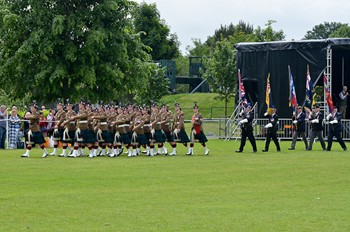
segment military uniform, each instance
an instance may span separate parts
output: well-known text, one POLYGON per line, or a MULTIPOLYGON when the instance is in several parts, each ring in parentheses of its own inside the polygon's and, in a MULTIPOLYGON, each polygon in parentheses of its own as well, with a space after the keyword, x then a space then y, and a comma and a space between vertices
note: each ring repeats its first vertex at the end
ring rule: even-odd
POLYGON ((194 113, 192 116, 191 120, 192 124, 191 137, 190 152, 186 155, 193 155, 193 151, 194 143, 195 141, 201 143, 204 148, 205 148, 205 153, 203 154, 207 155, 209 154, 209 150, 206 145, 205 143, 208 141, 204 133, 202 126, 203 121, 201 120, 203 119, 202 114, 198 112, 198 107, 195 102, 194 108, 193 106, 194 113))
POLYGON ((275 109, 274 108, 272 114, 265 113, 265 116, 268 117, 268 123, 265 127, 267 130, 267 135, 265 145, 265 149, 261 150, 264 152, 268 152, 271 139, 273 140, 276 146, 277 151, 280 151, 280 145, 278 141, 277 135, 278 125, 278 116, 275 109))
POLYGON ((29 158, 30 152, 31 149, 33 145, 38 144, 39 144, 41 149, 43 150, 43 154, 42 157, 45 158, 49 155, 48 154, 44 146, 45 140, 43 135, 40 129, 39 123, 40 119, 40 115, 37 111, 38 107, 35 102, 34 102, 31 107, 31 114, 26 116, 25 119, 29 120, 29 130, 27 136, 27 142, 26 153, 20 156, 29 158))
POLYGON ((287 149, 291 150, 294 150, 297 140, 298 136, 301 136, 304 142, 306 151, 308 149, 308 145, 305 133, 305 122, 306 116, 304 112, 301 110, 303 110, 301 106, 299 106, 297 111, 296 114, 294 114, 292 118, 294 126, 294 128, 291 146, 291 147, 287 149))
POLYGON ((336 137, 337 140, 341 146, 344 151, 348 150, 347 149, 347 147, 341 137, 341 133, 343 129, 342 122, 341 124, 342 114, 338 112, 337 113, 337 108, 335 107, 332 113, 328 115, 326 119, 329 121, 329 130, 328 137, 327 141, 328 141, 327 151, 330 151, 332 147, 333 137, 336 137))
POLYGON ((311 122, 310 140, 308 148, 308 150, 312 150, 312 146, 314 142, 315 137, 317 136, 320 142, 323 149, 324 150, 326 150, 326 148, 322 133, 324 128, 323 127, 322 122, 323 118, 323 114, 319 110, 319 106, 315 106, 314 108, 318 109, 318 111, 316 112, 312 112, 309 117, 309 122, 311 122))
POLYGON ((254 115, 252 111, 250 106, 248 106, 247 109, 240 113, 241 118, 240 122, 241 134, 241 141, 239 149, 235 152, 243 152, 244 147, 246 143, 247 136, 253 148, 253 152, 257 152, 257 148, 255 138, 253 132, 253 123, 254 115))

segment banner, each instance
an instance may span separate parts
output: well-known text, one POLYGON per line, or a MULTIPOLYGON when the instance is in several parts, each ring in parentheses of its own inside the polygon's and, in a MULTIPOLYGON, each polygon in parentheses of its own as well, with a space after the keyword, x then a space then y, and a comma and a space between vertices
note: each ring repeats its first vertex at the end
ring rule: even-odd
POLYGON ((292 107, 294 113, 296 110, 298 105, 297 102, 296 94, 293 78, 292 73, 290 69, 290 67, 288 64, 289 76, 289 106, 292 107))
POLYGON ((324 89, 326 101, 328 105, 330 113, 331 112, 332 112, 334 108, 334 103, 333 105, 332 97, 329 90, 328 85, 327 78, 326 80, 326 76, 324 73, 324 79, 323 77, 324 83, 324 89))
POLYGON ((269 73, 267 78, 266 93, 266 99, 265 101, 267 105, 267 112, 271 114, 272 110, 272 108, 275 108, 272 101, 272 96, 270 84, 270 73, 269 73))

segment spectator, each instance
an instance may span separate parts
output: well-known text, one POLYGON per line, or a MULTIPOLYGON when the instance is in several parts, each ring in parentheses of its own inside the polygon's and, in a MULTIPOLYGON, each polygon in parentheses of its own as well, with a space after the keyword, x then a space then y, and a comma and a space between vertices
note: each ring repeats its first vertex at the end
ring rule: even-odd
POLYGON ((47 117, 47 123, 48 121, 47 130, 47 136, 50 137, 51 137, 52 134, 54 130, 55 126, 55 116, 56 112, 55 109, 50 109, 50 112, 47 117))
POLYGON ((47 129, 48 123, 46 117, 45 117, 43 112, 40 112, 39 126, 42 133, 45 138, 47 135, 47 129))
POLYGON ((349 95, 347 91, 347 86, 343 86, 343 88, 341 92, 339 94, 339 110, 341 114, 343 119, 346 119, 346 115, 347 101, 348 95, 349 95))
POLYGON ((6 125, 7 113, 7 109, 5 105, 1 105, 0 110, 0 149, 5 149, 6 129, 6 125))
POLYGON ((15 106, 13 106, 11 112, 11 113, 9 116, 9 148, 12 149, 16 149, 17 147, 17 142, 19 141, 20 135, 19 137, 20 127, 20 119, 17 113, 17 107, 15 106))

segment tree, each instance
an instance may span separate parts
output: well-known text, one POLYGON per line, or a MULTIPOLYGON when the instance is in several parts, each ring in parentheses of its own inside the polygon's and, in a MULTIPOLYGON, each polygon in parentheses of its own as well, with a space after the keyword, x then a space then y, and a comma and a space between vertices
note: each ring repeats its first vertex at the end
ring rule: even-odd
POLYGON ((350 36, 350 28, 348 24, 343 24, 343 25, 339 27, 336 31, 332 32, 329 37, 332 38, 349 38, 350 36))
POLYGON ((171 59, 175 58, 180 54, 179 49, 179 42, 176 34, 171 34, 170 29, 165 23, 165 21, 160 19, 160 14, 155 3, 149 4, 142 2, 136 9, 134 13, 134 25, 137 32, 141 32, 141 39, 144 44, 149 47, 149 54, 151 55, 153 60, 171 59))
POLYGON ((134 100, 138 103, 140 104, 144 104, 148 105, 153 101, 158 101, 162 97, 165 95, 170 94, 169 89, 169 80, 165 75, 165 71, 166 67, 162 68, 159 67, 158 64, 154 63, 148 63, 148 69, 147 67, 148 75, 147 73, 148 78, 144 81, 143 86, 143 88, 140 88, 135 94, 134 100))
POLYGON ((92 101, 98 99, 106 101, 119 98, 125 94, 131 86, 137 85, 148 76, 145 63, 149 58, 141 41, 140 36, 133 31, 130 16, 134 5, 128 0, 78 0, 74 1, 58 0, 37 1, 33 0, 24 0, 22 1, 0 1, 0 82, 10 95, 19 98, 30 92, 32 98, 38 100, 53 101, 58 97, 76 99, 83 97, 92 101))
POLYGON ((233 96, 235 91, 235 86, 236 66, 235 64, 236 62, 233 46, 226 38, 224 40, 216 42, 215 48, 208 58, 204 58, 203 60, 206 70, 203 76, 206 78, 212 91, 219 94, 219 99, 224 100, 225 104, 225 117, 227 117, 227 107, 229 98, 233 96))
POLYGON ((264 29, 263 29, 259 26, 254 32, 257 38, 256 42, 267 42, 276 41, 280 41, 285 39, 285 36, 283 30, 278 31, 274 31, 272 27, 272 24, 277 22, 274 20, 268 20, 267 24, 265 24, 266 28, 264 29))
POLYGON ((339 22, 325 22, 322 24, 320 24, 313 27, 311 31, 307 31, 307 32, 303 39, 326 39, 331 37, 331 34, 335 32, 340 28, 345 25, 347 26, 347 24, 343 24, 339 22))

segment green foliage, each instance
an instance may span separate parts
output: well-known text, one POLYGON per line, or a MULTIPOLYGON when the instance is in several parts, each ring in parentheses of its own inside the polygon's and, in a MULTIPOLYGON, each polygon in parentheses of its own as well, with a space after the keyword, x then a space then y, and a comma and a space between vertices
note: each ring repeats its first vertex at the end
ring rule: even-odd
POLYGON ((350 28, 348 24, 343 24, 343 25, 339 27, 336 31, 332 32, 329 37, 332 38, 350 38, 350 28))
POLYGON ((119 98, 127 93, 127 87, 140 82, 147 77, 144 71, 144 61, 149 60, 149 56, 144 52, 145 48, 140 39, 140 35, 133 32, 130 17, 134 3, 126 0, 110 0, 44 1, 26 0, 22 1, 0 1, 0 23, 0 51, 0 83, 15 98, 21 98, 30 92, 33 99, 39 100, 52 101, 59 97, 75 100, 81 97, 92 100, 100 99, 106 101, 119 98))
POLYGON ((135 91, 135 96, 133 100, 140 104, 143 104, 150 105, 152 101, 158 101, 161 97, 165 95, 170 94, 169 89, 169 79, 165 77, 165 69, 167 68, 159 68, 158 64, 152 63, 148 63, 147 69, 148 75, 148 79, 144 79, 146 80, 142 83, 142 85, 136 93, 135 91))
MULTIPOLYGON (((300 143, 295 151, 287 151, 290 141, 281 141, 282 152, 276 153, 273 146, 268 154, 260 152, 265 141, 257 141, 258 153, 252 153, 248 142, 242 155, 233 152, 239 147, 239 141, 212 140, 207 143, 210 150, 210 156, 203 156, 204 149, 196 142, 193 157, 184 156, 188 149, 181 145, 177 146, 178 155, 174 157, 165 156, 128 158, 124 155, 113 159, 101 157, 92 160, 86 157, 73 159, 55 157, 41 158, 41 149, 32 149, 30 159, 24 159, 19 157, 23 150, 1 150, 0 157, 2 165, 0 172, 1 203, 0 222, 2 231, 175 231, 216 231, 319 231, 347 231, 350 226, 349 186, 350 164, 349 154, 342 151, 339 145, 335 144, 332 152, 322 152, 318 143, 314 146, 315 151, 304 152, 300 143)), ((169 143, 164 145, 171 150, 169 143)))
MULTIPOLYGON (((235 91, 235 79, 237 71, 236 70, 236 62, 234 50, 232 44, 226 39, 217 42, 214 51, 210 54, 209 58, 204 57, 203 62, 206 69, 204 74, 204 78, 206 78, 212 91, 219 94, 218 98, 224 100, 225 104, 225 107, 227 107, 228 99, 234 95, 235 91)), ((227 116, 227 110, 225 110, 225 116, 227 116)))
POLYGON ((267 42, 276 41, 280 41, 285 39, 285 36, 283 30, 278 31, 274 31, 272 27, 272 24, 277 22, 274 20, 268 20, 267 24, 265 24, 266 28, 262 29, 259 25, 257 28, 254 32, 257 38, 257 42, 267 42))
MULTIPOLYGON (((333 35, 334 36, 330 36, 338 30, 338 29, 343 28, 343 29, 340 30, 344 30, 344 25, 346 27, 349 25, 337 22, 324 22, 324 23, 317 25, 312 28, 312 30, 308 31, 307 32, 303 39, 326 39, 332 37, 336 37, 333 35)), ((339 33, 341 32, 336 32, 339 33)))
POLYGON ((160 20, 160 14, 155 3, 149 4, 143 2, 137 6, 134 12, 134 25, 137 32, 143 32, 141 35, 141 39, 144 44, 149 47, 149 54, 151 55, 153 60, 169 60, 175 58, 180 54, 179 49, 179 42, 176 34, 171 34, 169 26, 166 25, 164 20, 160 20))

